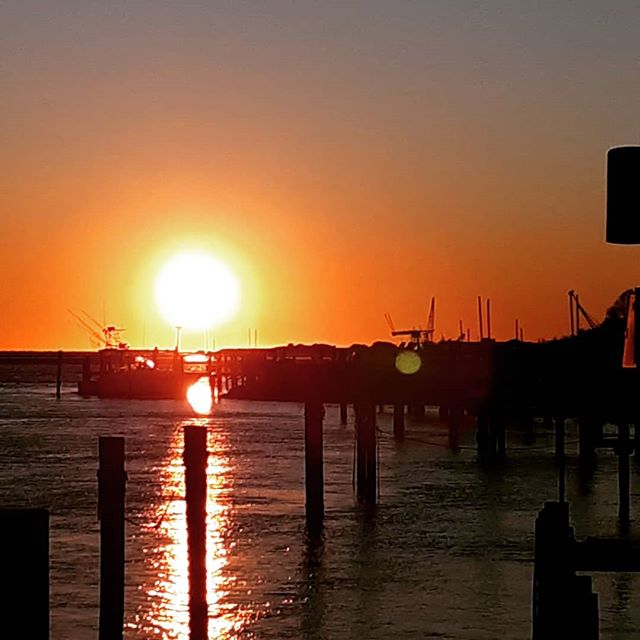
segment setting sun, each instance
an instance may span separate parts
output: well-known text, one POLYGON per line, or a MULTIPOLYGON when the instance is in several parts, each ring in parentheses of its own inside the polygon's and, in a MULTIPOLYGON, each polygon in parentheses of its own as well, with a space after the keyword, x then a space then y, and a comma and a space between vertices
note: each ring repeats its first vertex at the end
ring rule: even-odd
POLYGON ((185 253, 174 257, 160 272, 155 283, 156 302, 164 318, 174 326, 178 326, 193 330, 209 329, 219 325, 233 317, 240 307, 240 288, 237 278, 225 264, 208 255, 199 253, 185 253))

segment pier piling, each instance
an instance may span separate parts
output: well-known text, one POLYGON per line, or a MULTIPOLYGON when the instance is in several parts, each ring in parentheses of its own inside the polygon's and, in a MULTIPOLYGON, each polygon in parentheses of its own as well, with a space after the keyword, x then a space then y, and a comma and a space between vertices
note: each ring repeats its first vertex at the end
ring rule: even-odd
POLYGON ((346 425, 347 423, 347 404, 345 403, 341 403, 340 406, 340 424, 342 425, 346 425))
POLYGON ((462 430, 464 415, 464 411, 461 407, 455 406, 451 408, 448 423, 448 432, 449 446, 453 451, 457 451, 459 447, 460 434, 462 430))
POLYGON ((3 632, 8 637, 41 640, 48 640, 50 631, 49 610, 49 512, 45 509, 0 509, 0 545, 5 555, 3 567, 6 579, 4 594, 2 598, 3 632), (19 611, 27 612, 27 615, 17 615, 19 611))
POLYGON ((305 507, 307 526, 310 532, 317 532, 321 529, 324 513, 323 474, 323 428, 324 408, 321 402, 306 402, 305 408, 305 507))
POLYGON ((405 425, 404 404, 394 404, 393 415, 393 431, 395 439, 401 439, 404 437, 405 425))
POLYGON ((376 405, 372 403, 360 402, 354 405, 356 417, 356 450, 357 454, 356 467, 356 489, 358 499, 365 504, 374 505, 377 499, 376 468, 377 464, 376 455, 376 405))
POLYGON ((207 428, 196 425, 189 425, 184 428, 184 455, 186 503, 187 536, 188 542, 190 639, 191 640, 206 640, 208 636, 208 611, 206 581, 206 522, 207 478, 206 474, 208 453, 207 448, 207 428))
POLYGON ((60 349, 57 356, 57 367, 56 390, 56 398, 59 399, 61 398, 62 374, 62 369, 63 353, 60 349))
POLYGON ((99 640, 123 640, 124 611, 125 545, 125 522, 124 517, 126 482, 127 478, 124 465, 125 442, 123 437, 99 437, 98 498, 98 515, 100 522, 100 591, 99 640))
POLYGON ((618 440, 616 450, 618 457, 618 480, 619 508, 618 512, 620 524, 623 530, 628 528, 630 516, 630 479, 629 456, 630 452, 629 425, 625 423, 621 423, 618 427, 618 440))

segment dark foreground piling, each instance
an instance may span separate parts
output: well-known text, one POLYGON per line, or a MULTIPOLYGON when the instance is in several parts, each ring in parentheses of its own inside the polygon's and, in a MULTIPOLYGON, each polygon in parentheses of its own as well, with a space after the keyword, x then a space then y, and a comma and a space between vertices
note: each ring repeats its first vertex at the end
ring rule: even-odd
POLYGON ((184 428, 184 450, 187 534, 188 542, 189 586, 190 640, 206 640, 208 636, 208 622, 206 551, 207 457, 207 428, 190 424, 184 428))
POLYGON ((340 406, 340 424, 342 425, 346 425, 347 423, 347 404, 345 403, 341 403, 340 406))
POLYGON ((2 621, 3 637, 20 638, 29 638, 35 640, 48 640, 49 636, 49 512, 45 509, 0 509, 0 544, 4 554, 5 587, 0 606, 2 621))
POLYGON ((393 431, 395 439, 403 439, 405 430, 405 425, 404 404, 394 404, 393 413, 393 431))
POLYGON ((124 517, 126 482, 127 478, 124 466, 124 437, 99 437, 98 501, 98 517, 100 521, 100 595, 99 640, 119 640, 123 639, 124 595, 125 525, 124 517))
POLYGON ((358 500, 369 505, 375 505, 377 498, 377 486, 376 473, 377 469, 376 450, 376 405, 372 403, 360 402, 354 405, 356 420, 356 450, 357 454, 356 467, 357 478, 356 489, 358 500))
POLYGON ((597 640, 599 636, 598 623, 598 596, 592 592, 590 576, 576 576, 575 555, 575 542, 572 528, 569 524, 569 511, 568 504, 564 502, 547 502, 537 517, 535 527, 535 550, 532 603, 533 640, 541 640, 575 638, 582 640, 597 640))
POLYGON ((618 456, 618 476, 619 510, 618 514, 621 527, 623 530, 628 528, 630 517, 630 469, 629 458, 631 450, 629 435, 629 425, 621 423, 618 427, 618 440, 616 448, 616 452, 618 456))
POLYGON ((323 480, 323 428, 324 408, 321 402, 306 402, 305 407, 305 506, 307 526, 311 533, 316 533, 321 529, 324 513, 323 480))
POLYGON ((61 398, 62 372, 63 351, 58 351, 57 365, 56 391, 56 398, 59 399, 61 398))
POLYGON ((460 444, 460 436, 463 428, 464 414, 463 408, 458 406, 452 406, 449 413, 448 430, 448 437, 450 450, 458 451, 460 444))

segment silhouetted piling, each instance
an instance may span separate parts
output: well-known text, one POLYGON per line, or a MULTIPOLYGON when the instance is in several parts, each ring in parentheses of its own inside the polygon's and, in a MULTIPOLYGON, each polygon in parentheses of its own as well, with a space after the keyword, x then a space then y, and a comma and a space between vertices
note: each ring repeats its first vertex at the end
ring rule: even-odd
POLYGON ((307 527, 312 532, 321 529, 324 513, 323 480, 323 425, 324 411, 323 404, 319 402, 306 402, 305 407, 305 505, 307 527))
POLYGON ((340 406, 340 424, 342 425, 346 425, 347 423, 347 404, 345 403, 341 403, 340 406))
POLYGON ((0 509, 0 544, 4 554, 5 587, 1 605, 3 637, 12 638, 27 638, 37 640, 49 640, 49 512, 45 509, 0 509))
POLYGON ((555 455, 558 466, 558 490, 559 502, 562 503, 565 501, 565 485, 566 481, 565 474, 565 421, 564 417, 555 417, 555 430, 554 434, 555 446, 555 455))
POLYGON ((462 430, 464 417, 464 411, 461 407, 455 406, 451 408, 448 424, 448 434, 449 446, 453 451, 457 451, 459 448, 460 435, 462 430))
POLYGON ((61 398, 62 374, 62 370, 63 352, 58 350, 57 365, 56 392, 56 398, 59 399, 61 398))
POLYGON ((418 422, 424 422, 426 413, 425 410, 425 405, 420 403, 421 404, 413 404, 412 409, 413 418, 418 422))
POLYGON ((206 515, 207 493, 207 428, 195 425, 189 425, 184 428, 184 453, 188 550, 189 584, 190 640, 206 640, 208 636, 208 612, 206 582, 206 515))
POLYGON ((395 439, 403 439, 405 430, 405 425, 404 404, 395 404, 393 414, 393 431, 395 439))
POLYGON ((125 442, 123 437, 99 437, 98 500, 98 515, 100 522, 100 591, 99 640, 119 640, 123 639, 125 558, 125 523, 124 516, 126 483, 127 477, 124 465, 124 454, 125 442))
POLYGON ((584 417, 579 420, 578 426, 579 434, 579 455, 581 460, 590 461, 595 457, 597 440, 599 439, 599 421, 591 417, 584 417))
POLYGON ((376 503, 377 493, 376 486, 376 442, 375 403, 358 403, 354 405, 356 417, 356 450, 357 454, 356 467, 356 486, 357 496, 360 501, 372 505, 376 503))
POLYGON ((575 543, 573 530, 570 526, 568 504, 564 502, 547 502, 537 517, 535 527, 535 544, 532 610, 533 640, 576 638, 583 640, 597 640, 599 635, 598 626, 598 596, 592 592, 590 576, 576 576, 575 557, 575 543))
POLYGON ((486 410, 481 410, 477 417, 476 435, 477 455, 482 460, 486 460, 490 455, 489 415, 486 410))
POLYGON ((630 452, 629 429, 629 424, 619 424, 618 429, 618 440, 616 450, 618 457, 618 479, 619 509, 618 513, 620 522, 623 527, 628 526, 630 515, 630 479, 629 456, 630 452))

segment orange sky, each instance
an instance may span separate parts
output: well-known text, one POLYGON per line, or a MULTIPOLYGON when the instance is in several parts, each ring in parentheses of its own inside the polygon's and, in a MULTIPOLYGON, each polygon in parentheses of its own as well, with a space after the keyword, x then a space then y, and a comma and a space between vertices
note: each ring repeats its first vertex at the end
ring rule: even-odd
MULTIPOLYGON (((345 344, 388 338, 383 313, 390 312, 397 326, 425 324, 430 296, 437 297, 436 336, 455 337, 459 318, 476 333, 476 295, 492 298, 494 335, 509 339, 517 316, 530 340, 568 332, 567 290, 577 289, 586 308, 598 318, 623 289, 638 284, 640 249, 603 244, 604 162, 608 146, 637 143, 639 15, 631 4, 582 3, 578 9, 550 3, 517 11, 500 3, 361 2, 207 6, 142 2, 105 7, 65 1, 47 8, 27 2, 3 6, 0 17, 3 100, 0 178, 0 349, 88 348, 88 337, 67 312, 70 307, 125 326, 132 345, 173 346, 174 332, 155 310, 152 282, 163 263, 178 250, 208 250, 230 265, 243 283, 243 305, 235 321, 213 331, 217 346, 246 344, 247 327, 258 327, 260 344, 318 341, 345 344)), ((183 346, 200 347, 202 335, 186 334, 183 346)))

